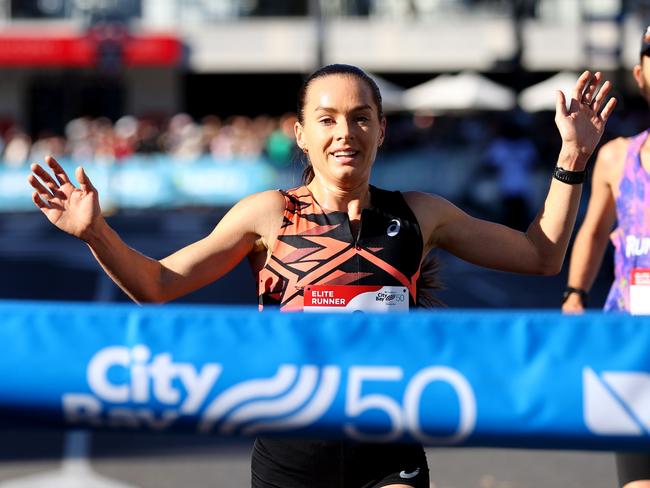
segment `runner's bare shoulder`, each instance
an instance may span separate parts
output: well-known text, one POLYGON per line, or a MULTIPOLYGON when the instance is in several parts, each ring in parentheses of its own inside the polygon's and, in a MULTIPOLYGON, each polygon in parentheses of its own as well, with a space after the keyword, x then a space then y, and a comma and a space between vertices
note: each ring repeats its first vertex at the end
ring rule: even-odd
POLYGON ((608 184, 615 184, 620 178, 624 164, 630 139, 625 137, 618 137, 604 144, 598 152, 594 168, 594 172, 599 174, 608 184))
POLYGON ((285 198, 281 192, 277 190, 269 190, 256 193, 242 199, 233 209, 238 212, 241 218, 251 219, 252 229, 260 238, 256 244, 256 248, 271 248, 282 225, 283 221, 285 206, 285 198))

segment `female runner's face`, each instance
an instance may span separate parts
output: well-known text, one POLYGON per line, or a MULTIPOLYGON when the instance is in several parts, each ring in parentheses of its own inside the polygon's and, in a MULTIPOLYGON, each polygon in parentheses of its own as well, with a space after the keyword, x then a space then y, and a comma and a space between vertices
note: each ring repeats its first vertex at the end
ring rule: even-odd
POLYGON ((305 98, 303 117, 303 124, 296 123, 295 130, 298 145, 306 152, 313 167, 316 180, 345 188, 354 188, 369 181, 371 168, 378 148, 383 141, 385 130, 385 118, 380 120, 377 107, 373 99, 370 87, 363 81, 353 76, 345 75, 331 75, 315 79, 309 86, 305 98))

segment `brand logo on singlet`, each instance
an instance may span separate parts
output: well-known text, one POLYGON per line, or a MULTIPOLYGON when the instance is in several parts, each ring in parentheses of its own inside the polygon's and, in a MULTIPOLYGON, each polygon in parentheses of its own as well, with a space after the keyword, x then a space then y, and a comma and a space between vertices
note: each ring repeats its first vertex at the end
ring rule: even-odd
POLYGON ((646 255, 650 253, 650 237, 639 237, 632 235, 626 236, 625 251, 626 257, 633 257, 642 256, 646 255))
POLYGON ((392 219, 387 229, 387 234, 389 237, 393 237, 397 235, 400 231, 401 225, 400 221, 397 219, 392 219))
POLYGON ((418 475, 420 470, 421 469, 417 468, 413 471, 408 473, 403 470, 399 473, 399 476, 404 479, 411 479, 418 475))
POLYGON ((404 288, 402 294, 390 293, 386 293, 378 292, 375 297, 375 301, 380 302, 403 302, 407 299, 405 297, 407 292, 404 288))

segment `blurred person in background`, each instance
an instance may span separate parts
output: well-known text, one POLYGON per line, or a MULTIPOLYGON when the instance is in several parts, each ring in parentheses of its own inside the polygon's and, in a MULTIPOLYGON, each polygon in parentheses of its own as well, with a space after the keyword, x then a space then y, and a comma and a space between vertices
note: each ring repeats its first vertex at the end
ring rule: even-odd
POLYGON ((5 139, 4 150, 2 154, 2 158, 6 166, 16 168, 25 165, 28 159, 32 142, 31 137, 17 126, 10 127, 5 134, 5 139))
POLYGON ((184 162, 195 160, 203 154, 203 134, 201 129, 187 113, 180 113, 175 115, 170 119, 167 130, 163 137, 163 142, 165 151, 179 161, 184 162))
POLYGON ((94 150, 93 143, 90 136, 90 121, 88 118, 80 117, 71 120, 65 125, 66 144, 65 153, 70 156, 73 161, 92 161, 94 158, 94 150))
POLYGON ((37 160, 37 161, 42 160, 47 156, 60 157, 65 154, 65 139, 61 136, 48 131, 40 134, 31 146, 28 159, 32 161, 37 160))
POLYGON ((146 154, 148 155, 162 152, 162 132, 160 128, 160 125, 154 117, 145 117, 139 119, 135 144, 135 151, 139 154, 146 154))
POLYGON ((233 144, 232 148, 234 157, 239 158, 255 158, 260 156, 262 152, 263 142, 263 135, 255 131, 255 124, 253 120, 246 116, 238 115, 229 118, 228 122, 233 129, 233 144))
POLYGON ((207 115, 201 119, 202 144, 205 154, 212 155, 212 142, 218 135, 222 127, 221 119, 215 115, 207 115))
POLYGON ((528 224, 530 217, 530 199, 532 182, 532 172, 537 162, 537 151, 533 142, 520 122, 515 121, 513 113, 513 120, 505 120, 501 122, 495 139, 488 145, 483 163, 488 168, 495 169, 499 193, 501 222, 510 227, 520 230, 524 230, 528 224))
POLYGON ((90 121, 90 135, 93 147, 93 159, 96 163, 106 165, 113 165, 116 161, 116 157, 114 145, 115 139, 113 124, 109 118, 105 117, 99 117, 90 121))
MULTIPOLYGON (((650 291, 636 296, 630 293, 636 270, 650 270, 650 141, 648 137, 650 128, 630 138, 617 138, 604 145, 598 152, 593 173, 591 194, 585 218, 576 237, 571 254, 568 281, 563 297, 562 310, 566 313, 582 313, 586 308, 588 294, 599 271, 610 237, 614 247, 614 278, 604 308, 605 312, 639 313, 636 309, 645 308, 650 301, 650 291), (611 232, 615 222, 617 227, 611 232)), ((627 488, 650 488, 650 453, 618 453, 616 459, 620 486, 627 488)), ((635 65, 632 73, 642 95, 650 104, 650 26, 643 37, 639 64, 635 65)))
POLYGON ((217 161, 231 159, 234 157, 235 152, 234 148, 235 138, 234 134, 235 130, 227 121, 220 128, 216 135, 211 139, 210 144, 209 151, 212 157, 217 161))
POLYGON ((114 148, 115 156, 118 161, 121 161, 128 158, 134 154, 137 140, 138 124, 138 120, 134 117, 126 114, 116 121, 114 129, 114 148))
POLYGON ((297 148, 293 131, 297 118, 294 113, 285 113, 279 120, 275 129, 271 132, 266 140, 265 149, 265 153, 273 165, 277 167, 288 167, 293 160, 296 153, 297 148))
POLYGON ((255 158, 258 158, 264 155, 268 140, 277 126, 278 120, 267 115, 257 115, 252 121, 250 128, 250 134, 251 138, 254 142, 251 155, 255 158))
MULTIPOLYGON (((423 261, 432 249, 440 248, 474 264, 504 271, 543 275, 557 274, 561 269, 578 208, 586 164, 601 137, 606 122, 617 101, 607 99, 611 83, 601 84, 601 74, 583 73, 575 85, 568 110, 562 92, 557 93, 556 123, 563 143, 544 205, 525 233, 470 216, 442 197, 421 193, 382 190, 369 184, 372 167, 387 130, 379 89, 373 80, 358 67, 330 64, 309 76, 299 93, 297 117, 294 127, 296 143, 307 159, 303 186, 285 191, 271 190, 245 197, 228 212, 209 235, 163 259, 151 259, 130 248, 107 223, 101 212, 98 193, 81 166, 76 169, 77 188, 54 158, 45 159, 50 171, 34 163, 30 177, 34 203, 56 227, 84 241, 109 276, 137 303, 160 303, 170 301, 215 281, 247 257, 257 278, 259 307, 277 306, 284 311, 303 311, 305 285, 376 285, 401 287, 404 300, 413 308, 418 300, 417 282, 423 261)), ((413 444, 260 437, 255 442, 252 459, 252 485, 257 488, 284 486, 311 488, 340 486, 408 488, 430 488, 427 462, 422 446, 413 444)), ((434 284, 429 264, 425 265, 425 283, 434 284)))

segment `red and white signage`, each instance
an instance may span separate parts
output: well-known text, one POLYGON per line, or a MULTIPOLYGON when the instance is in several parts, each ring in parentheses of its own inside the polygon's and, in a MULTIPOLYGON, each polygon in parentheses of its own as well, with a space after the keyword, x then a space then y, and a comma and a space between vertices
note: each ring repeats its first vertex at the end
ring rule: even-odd
MULTIPOLYGON (((89 35, 72 33, 50 33, 5 31, 0 34, 0 67, 59 67, 88 68, 96 66, 99 60, 98 39, 89 32, 89 35)), ((128 67, 139 66, 177 66, 182 60, 182 43, 178 37, 170 34, 155 34, 133 34, 125 36, 121 42, 124 54, 124 65, 128 67)))
POLYGON ((407 288, 400 286, 372 286, 350 285, 311 285, 304 288, 304 304, 303 308, 305 312, 407 312, 409 308, 409 293, 407 288))

